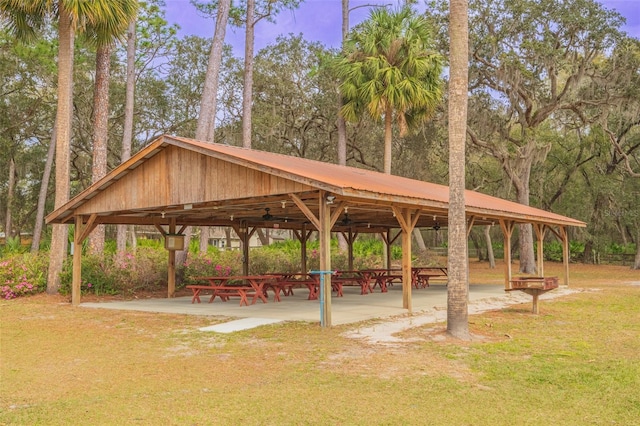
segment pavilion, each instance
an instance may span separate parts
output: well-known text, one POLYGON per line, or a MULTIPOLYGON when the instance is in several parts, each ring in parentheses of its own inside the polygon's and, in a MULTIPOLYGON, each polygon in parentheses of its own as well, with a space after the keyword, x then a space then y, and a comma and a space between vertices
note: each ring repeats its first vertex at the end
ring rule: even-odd
MULTIPOLYGON (((187 226, 228 226, 233 228, 243 242, 243 272, 248 275, 249 265, 248 239, 259 228, 290 229, 302 243, 302 271, 306 272, 306 243, 312 232, 319 231, 320 270, 330 271, 330 232, 341 232, 349 244, 349 260, 352 265, 351 246, 358 233, 378 233, 389 245, 402 236, 403 307, 411 312, 411 233, 415 227, 447 227, 449 187, 367 170, 267 152, 199 141, 180 137, 163 135, 49 215, 46 223, 75 225, 74 244, 78 248, 97 224, 120 224, 153 225, 164 235, 169 256, 168 298, 175 294, 175 251, 181 248, 181 235, 187 226), (391 231, 400 229, 395 237, 391 231)), ((569 284, 569 247, 568 226, 585 227, 584 222, 528 206, 468 190, 465 194, 468 233, 474 225, 500 224, 505 238, 505 247, 509 247, 515 224, 532 223, 538 239, 538 272, 543 275, 543 240, 547 230, 556 235, 563 244, 564 284, 569 284)), ((81 250, 75 250, 73 256, 72 304, 80 304, 81 250)), ((505 288, 509 289, 512 276, 510 250, 505 250, 505 288)), ((324 316, 331 325, 331 291, 324 291, 324 316)), ((324 289, 331 289, 329 274, 324 289)))

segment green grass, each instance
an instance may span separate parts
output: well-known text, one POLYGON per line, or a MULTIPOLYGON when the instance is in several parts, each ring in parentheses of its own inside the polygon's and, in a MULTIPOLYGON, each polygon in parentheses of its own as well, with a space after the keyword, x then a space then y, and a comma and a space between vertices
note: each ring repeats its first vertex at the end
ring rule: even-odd
POLYGON ((199 327, 223 320, 201 317, 72 308, 63 298, 43 295, 0 302, 0 425, 134 424, 139 425, 293 424, 336 425, 408 424, 425 425, 638 425, 640 417, 640 287, 625 284, 639 275, 617 267, 598 267, 584 273, 576 285, 590 290, 541 303, 541 315, 532 316, 529 303, 470 317, 472 333, 479 337, 470 342, 442 339, 443 324, 413 329, 405 333, 422 340, 394 346, 371 345, 342 336, 352 325, 323 330, 315 324, 285 323, 224 335, 197 331, 199 327))

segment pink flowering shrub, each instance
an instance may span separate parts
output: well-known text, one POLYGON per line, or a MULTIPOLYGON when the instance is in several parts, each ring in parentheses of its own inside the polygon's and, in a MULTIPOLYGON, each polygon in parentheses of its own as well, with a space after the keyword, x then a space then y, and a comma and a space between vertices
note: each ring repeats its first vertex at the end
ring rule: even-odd
POLYGON ((188 284, 196 282, 196 277, 209 276, 222 276, 237 275, 241 274, 241 253, 237 251, 212 251, 207 253, 190 253, 181 268, 184 284, 188 284))
MULTIPOLYGON (((117 294, 121 289, 118 287, 119 281, 116 274, 114 274, 115 269, 113 263, 113 257, 110 255, 91 255, 87 254, 82 256, 82 272, 81 291, 83 294, 92 293, 99 295, 110 294, 117 294)), ((60 294, 70 294, 72 289, 72 257, 68 257, 65 261, 60 277, 61 277, 60 294)))
POLYGON ((43 292, 46 288, 46 284, 48 264, 48 258, 47 253, 39 254, 34 254, 26 253, 24 254, 18 254, 8 257, 0 259, 0 298, 7 300, 22 296, 43 292))

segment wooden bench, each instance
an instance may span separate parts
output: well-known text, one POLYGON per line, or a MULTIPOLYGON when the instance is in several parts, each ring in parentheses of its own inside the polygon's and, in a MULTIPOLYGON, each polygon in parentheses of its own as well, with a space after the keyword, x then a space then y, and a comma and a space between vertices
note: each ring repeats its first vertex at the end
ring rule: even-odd
POLYGON ((318 289, 319 281, 306 274, 298 273, 273 274, 277 277, 275 282, 271 282, 266 286, 273 289, 275 294, 274 299, 280 301, 279 294, 280 290, 286 296, 294 295, 293 290, 295 288, 307 288, 309 292, 308 300, 316 300, 318 297, 318 289))
POLYGON ((228 301, 230 297, 240 297, 240 306, 249 306, 248 296, 253 298, 251 304, 255 304, 258 297, 258 294, 252 286, 223 286, 201 285, 188 285, 185 287, 193 291, 192 303, 196 302, 200 303, 200 293, 204 290, 208 290, 212 291, 211 297, 209 303, 213 302, 216 297, 220 297, 221 301, 228 301))
POLYGON ((558 277, 542 277, 528 276, 526 277, 514 277, 509 281, 510 287, 505 291, 521 291, 532 296, 533 300, 532 312, 535 314, 539 314, 538 300, 540 295, 552 290, 558 288, 558 277))

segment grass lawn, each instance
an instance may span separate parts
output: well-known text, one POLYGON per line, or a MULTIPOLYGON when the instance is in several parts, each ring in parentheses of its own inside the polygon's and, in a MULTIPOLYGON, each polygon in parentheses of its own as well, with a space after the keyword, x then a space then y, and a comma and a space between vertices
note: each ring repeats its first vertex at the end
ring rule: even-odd
MULTIPOLYGON (((0 425, 204 425, 253 424, 376 425, 381 424, 452 425, 640 425, 640 272, 625 267, 572 265, 572 287, 585 290, 560 298, 541 302, 541 315, 532 316, 530 303, 469 317, 474 341, 462 342, 444 337, 444 323, 406 330, 407 343, 377 346, 343 336, 358 325, 345 325, 322 331, 317 324, 284 323, 228 334, 197 331, 223 318, 72 308, 64 297, 44 295, 0 302, 0 425)), ((472 263, 471 281, 502 283, 502 269, 488 270, 486 264, 472 263)), ((547 274, 561 275, 561 265, 547 264, 547 274)))

